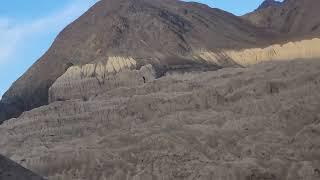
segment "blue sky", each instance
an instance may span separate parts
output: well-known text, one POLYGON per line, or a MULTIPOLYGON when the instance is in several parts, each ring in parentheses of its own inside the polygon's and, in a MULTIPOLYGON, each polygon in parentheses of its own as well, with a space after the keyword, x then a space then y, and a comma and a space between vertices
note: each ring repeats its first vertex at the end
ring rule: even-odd
MULTIPOLYGON (((0 98, 9 87, 11 84, 23 74, 49 47, 57 35, 63 28, 82 14, 98 0, 1 0, 0 3, 0 98)), ((244 1, 234 0, 193 0, 195 1, 207 4, 212 7, 220 8, 233 13, 237 15, 241 15, 247 12, 254 10, 264 0, 248 0, 244 1)))

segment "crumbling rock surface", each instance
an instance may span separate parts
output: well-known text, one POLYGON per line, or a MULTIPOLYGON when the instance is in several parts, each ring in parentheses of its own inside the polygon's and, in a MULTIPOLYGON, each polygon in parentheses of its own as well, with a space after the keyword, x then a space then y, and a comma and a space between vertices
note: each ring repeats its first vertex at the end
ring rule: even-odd
MULTIPOLYGON (((155 179, 198 179, 259 180, 263 179, 282 180, 318 180, 320 176, 320 93, 320 60, 312 60, 268 62, 246 68, 225 68, 217 71, 185 73, 172 73, 161 78, 143 83, 106 90, 85 100, 81 98, 55 102, 23 113, 19 118, 6 121, 0 128, 0 152, 26 167, 52 180, 83 180, 128 179, 140 180, 155 179)), ((79 84, 87 84, 84 80, 79 84)))
MULTIPOLYGON (((150 65, 143 66, 140 70, 131 70, 125 64, 114 66, 106 65, 99 63, 97 64, 90 64, 79 67, 78 66, 70 67, 65 74, 58 78, 57 80, 49 90, 49 102, 60 101, 64 101, 70 99, 77 99, 81 98, 86 101, 89 97, 95 96, 109 90, 114 89, 121 87, 132 87, 144 84, 153 80, 157 77, 154 68, 150 65)), ((134 62, 133 58, 131 62, 134 62)))

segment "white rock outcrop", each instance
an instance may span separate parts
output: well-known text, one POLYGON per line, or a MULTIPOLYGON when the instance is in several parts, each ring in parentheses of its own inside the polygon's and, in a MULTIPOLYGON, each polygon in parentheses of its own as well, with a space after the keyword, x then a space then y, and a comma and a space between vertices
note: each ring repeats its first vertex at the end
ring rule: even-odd
POLYGON ((131 58, 114 57, 110 57, 106 64, 99 62, 95 64, 88 64, 80 66, 73 66, 68 69, 63 75, 56 80, 49 90, 49 102, 53 102, 58 100, 79 99, 87 99, 93 96, 95 96, 105 91, 120 87, 128 87, 137 86, 151 81, 155 79, 155 73, 153 67, 150 65, 142 66, 139 70, 135 70, 137 66, 135 60, 131 58))

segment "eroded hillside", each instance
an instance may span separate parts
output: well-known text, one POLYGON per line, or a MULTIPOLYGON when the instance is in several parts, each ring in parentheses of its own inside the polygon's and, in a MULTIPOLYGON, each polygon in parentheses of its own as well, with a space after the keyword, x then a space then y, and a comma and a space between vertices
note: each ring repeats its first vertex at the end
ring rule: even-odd
MULTIPOLYGON (((81 17, 61 32, 52 46, 6 93, 0 103, 0 124, 7 119, 0 127, 0 153, 50 180, 118 180, 129 179, 138 180, 161 179, 201 180, 216 179, 239 180, 320 180, 320 52, 320 44, 318 23, 318 0, 287 0, 282 3, 271 0, 267 0, 254 12, 240 18, 226 12, 196 3, 188 3, 175 0, 101 0, 81 17)), ((3 159, 0 155, 0 178, 2 174, 1 170, 7 168, 1 163, 3 159)), ((28 175, 16 173, 27 178, 30 172, 22 171, 28 175)), ((26 170, 14 165, 20 170, 26 170)))
MULTIPOLYGON (((293 180, 291 179, 317 180, 320 176, 320 113, 320 78, 320 60, 311 60, 274 62, 264 63, 247 68, 227 68, 216 71, 187 73, 173 73, 159 79, 107 89, 97 95, 92 95, 85 99, 81 98, 64 101, 55 101, 50 104, 25 113, 19 118, 5 122, 0 128, 0 152, 51 180, 93 179, 226 179, 230 180, 249 179, 255 180, 264 179, 293 180)), ((79 81, 80 85, 90 86, 90 75, 79 81)), ((68 90, 72 91, 78 86, 70 86, 68 90)))
MULTIPOLYGON (((98 62, 79 66, 72 66, 60 77, 54 83, 49 90, 49 102, 61 101, 78 98, 88 99, 92 96, 97 96, 105 91, 119 87, 130 87, 140 85, 158 78, 156 71, 151 64, 144 66, 140 69, 136 70, 137 61, 130 57, 125 58, 121 57, 111 57, 107 63, 98 62)), ((311 59, 320 58, 320 39, 313 39, 287 43, 280 45, 276 44, 265 48, 256 48, 241 50, 225 50, 217 52, 203 51, 195 52, 193 57, 199 61, 207 62, 207 64, 215 64, 216 66, 210 65, 200 66, 195 63, 190 65, 172 66, 172 70, 166 72, 167 74, 181 72, 187 72, 216 70, 226 66, 232 66, 245 67, 263 62, 274 61, 284 61, 300 59, 311 59)))

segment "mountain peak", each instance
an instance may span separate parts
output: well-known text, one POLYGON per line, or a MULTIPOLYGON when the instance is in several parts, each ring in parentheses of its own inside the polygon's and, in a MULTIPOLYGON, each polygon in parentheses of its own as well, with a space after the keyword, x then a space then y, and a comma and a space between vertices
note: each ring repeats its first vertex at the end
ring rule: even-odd
POLYGON ((320 0, 286 0, 282 2, 277 2, 273 0, 266 0, 257 10, 251 13, 246 14, 242 18, 261 28, 266 28, 282 34, 282 35, 287 36, 295 37, 300 36, 317 37, 320 33, 320 23, 319 12, 320 0))
POLYGON ((278 6, 282 4, 282 2, 274 0, 266 0, 256 9, 259 10, 264 9, 270 7, 278 6))

